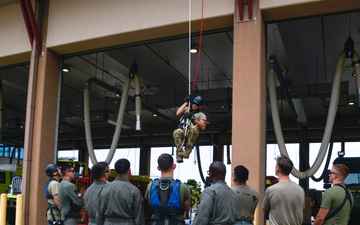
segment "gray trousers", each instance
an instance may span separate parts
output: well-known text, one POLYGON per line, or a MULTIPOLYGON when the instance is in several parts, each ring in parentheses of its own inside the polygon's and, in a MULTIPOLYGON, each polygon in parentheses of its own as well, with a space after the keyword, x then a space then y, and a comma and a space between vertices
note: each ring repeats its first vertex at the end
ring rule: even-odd
POLYGON ((64 222, 64 225, 78 225, 77 220, 74 218, 68 218, 70 219, 66 219, 64 222))
POLYGON ((185 225, 185 222, 183 221, 178 221, 166 219, 157 221, 152 221, 148 224, 153 225, 185 225))
POLYGON ((233 224, 236 225, 250 225, 251 223, 251 225, 254 223, 252 221, 248 220, 238 220, 233 224))

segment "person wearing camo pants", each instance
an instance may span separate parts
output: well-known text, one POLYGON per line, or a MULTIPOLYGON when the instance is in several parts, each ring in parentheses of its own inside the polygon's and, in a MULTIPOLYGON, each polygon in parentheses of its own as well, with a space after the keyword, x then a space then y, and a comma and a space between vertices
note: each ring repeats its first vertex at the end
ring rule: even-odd
POLYGON ((190 101, 190 96, 187 96, 184 103, 179 107, 176 113, 177 117, 181 117, 180 122, 178 128, 174 130, 173 135, 174 142, 176 147, 177 161, 178 163, 182 163, 184 158, 188 159, 191 152, 194 146, 199 135, 199 131, 204 131, 206 128, 206 115, 199 110, 203 107, 204 99, 200 96, 196 96, 193 101, 190 107, 188 106, 190 101))

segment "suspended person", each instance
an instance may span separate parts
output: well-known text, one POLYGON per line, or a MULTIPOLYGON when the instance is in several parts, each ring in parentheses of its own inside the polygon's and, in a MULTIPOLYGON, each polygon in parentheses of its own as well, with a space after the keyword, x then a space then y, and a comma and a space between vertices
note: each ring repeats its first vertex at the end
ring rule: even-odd
POLYGON ((156 179, 148 184, 145 194, 145 199, 149 201, 152 213, 151 221, 150 225, 161 225, 165 224, 172 225, 185 225, 184 217, 189 210, 190 206, 191 196, 188 187, 179 180, 173 178, 174 172, 176 165, 173 158, 170 154, 165 153, 158 156, 158 165, 157 169, 161 171, 161 175, 160 179, 156 179))
POLYGON ((98 193, 101 188, 107 183, 110 176, 110 171, 109 166, 107 162, 100 162, 94 165, 93 165, 91 170, 94 181, 89 188, 87 188, 84 194, 84 200, 86 208, 88 215, 89 221, 88 225, 96 225, 97 223, 96 218, 96 214, 98 206, 98 193))
POLYGON ((191 100, 190 96, 187 96, 184 103, 179 107, 176 113, 176 116, 181 117, 179 127, 173 132, 173 136, 176 148, 177 158, 177 163, 182 163, 184 158, 188 159, 191 152, 194 146, 199 135, 199 130, 203 132, 206 128, 206 115, 199 110, 203 107, 204 99, 200 96, 196 96, 193 101, 189 109, 189 103, 191 100))
POLYGON ((354 205, 354 200, 352 195, 349 189, 348 190, 344 184, 344 181, 349 174, 349 170, 347 166, 342 164, 334 164, 329 174, 329 180, 332 184, 334 186, 326 190, 323 194, 320 208, 314 222, 314 225, 318 225, 325 224, 323 225, 340 224, 348 224, 351 210, 354 205))
POLYGON ((46 212, 48 223, 49 221, 49 225, 56 224, 61 221, 60 220, 60 203, 58 195, 58 193, 60 182, 61 171, 56 164, 50 164, 46 166, 45 171, 48 177, 50 177, 49 181, 47 182, 45 190, 46 196, 46 200, 48 204, 47 213, 46 212))

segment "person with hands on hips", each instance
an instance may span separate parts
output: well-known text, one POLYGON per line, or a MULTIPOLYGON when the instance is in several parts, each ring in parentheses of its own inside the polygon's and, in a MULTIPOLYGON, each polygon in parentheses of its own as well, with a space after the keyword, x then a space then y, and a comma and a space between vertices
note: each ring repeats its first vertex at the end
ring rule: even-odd
POLYGON ((204 131, 206 128, 206 115, 199 110, 203 107, 204 99, 200 96, 196 96, 190 106, 191 96, 187 96, 184 103, 177 109, 176 116, 181 117, 180 122, 178 128, 174 130, 173 134, 173 138, 175 143, 177 156, 177 162, 182 163, 184 158, 188 159, 191 152, 194 146, 199 135, 199 131, 204 131))

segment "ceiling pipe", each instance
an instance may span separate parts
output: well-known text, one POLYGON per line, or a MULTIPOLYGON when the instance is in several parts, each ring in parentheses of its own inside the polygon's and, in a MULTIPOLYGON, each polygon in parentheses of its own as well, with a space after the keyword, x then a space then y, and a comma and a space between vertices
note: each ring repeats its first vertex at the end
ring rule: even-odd
POLYGON ((165 63, 175 71, 184 81, 188 81, 186 77, 172 65, 171 65, 169 60, 164 59, 163 57, 147 44, 145 46, 153 53, 165 63))
MULTIPOLYGON (((90 85, 93 83, 95 83, 100 86, 107 90, 111 91, 112 92, 120 94, 118 95, 120 96, 122 92, 118 89, 102 82, 103 81, 98 80, 95 78, 91 78, 85 83, 90 82, 89 85, 90 85)), ((155 113, 160 117, 172 123, 177 125, 177 120, 176 122, 172 119, 157 111, 157 110, 150 106, 142 103, 141 106, 143 108, 153 113, 155 113)), ((97 69, 98 69, 121 82, 123 83, 125 83, 113 75, 108 72, 108 71, 101 68, 95 64, 80 56, 78 57, 80 58, 93 66, 97 69)), ((136 104, 136 97, 128 96, 128 100, 136 104)), ((139 96, 139 95, 140 94, 136 95, 139 96)))
POLYGON ((357 94, 358 100, 357 98, 358 103, 358 107, 360 107, 360 62, 358 53, 355 51, 354 51, 352 59, 352 65, 354 69, 355 75, 356 84, 357 94))
POLYGON ((137 65, 138 64, 134 63, 131 68, 129 74, 130 79, 132 79, 134 80, 135 88, 135 109, 136 121, 135 130, 140 131, 141 129, 141 108, 142 104, 141 95, 141 91, 140 78, 137 72, 137 65))
MULTIPOLYGON (((91 78, 87 80, 85 84, 85 89, 90 89, 90 88, 93 83, 119 96, 121 96, 122 92, 120 89, 113 87, 95 78, 91 78)), ((160 117, 172 123, 173 124, 177 124, 177 122, 161 113, 157 110, 152 107, 151 107, 146 104, 141 103, 141 108, 143 108, 153 113, 155 113, 160 117)), ((139 92, 135 97, 132 96, 128 96, 128 100, 136 104, 136 98, 141 95, 140 94, 139 92)))
POLYGON ((85 84, 85 89, 90 89, 90 88, 93 83, 105 89, 106 90, 107 90, 114 93, 116 95, 120 96, 121 94, 121 90, 120 90, 105 83, 95 78, 91 78, 87 80, 85 84))
POLYGON ((114 75, 113 75, 106 70, 100 67, 96 64, 93 63, 81 56, 78 56, 79 58, 93 66, 97 69, 104 73, 105 73, 115 79, 124 84, 124 81, 121 80, 114 75))
POLYGON ((298 116, 295 108, 288 88, 286 82, 283 77, 281 71, 280 67, 277 60, 276 56, 272 55, 271 57, 270 55, 269 61, 268 68, 269 66, 269 71, 274 71, 282 89, 283 94, 284 94, 288 104, 293 117, 296 121, 298 118, 298 116))
MULTIPOLYGON (((323 60, 324 68, 328 68, 327 67, 326 47, 325 33, 324 24, 324 19, 325 18, 321 17, 321 27, 322 43, 322 48, 323 60)), ((327 82, 327 78, 328 78, 327 74, 327 70, 326 69, 324 70, 323 71, 325 78, 325 82, 327 82)))

